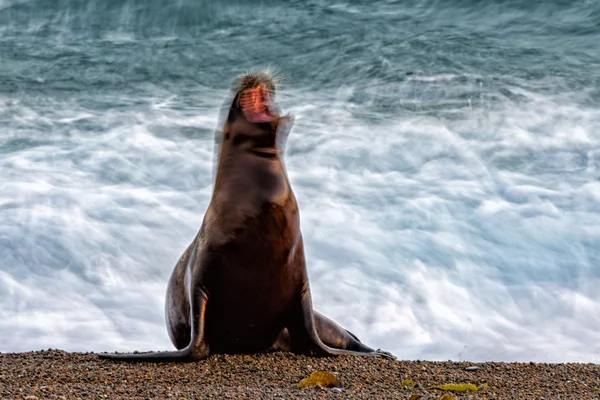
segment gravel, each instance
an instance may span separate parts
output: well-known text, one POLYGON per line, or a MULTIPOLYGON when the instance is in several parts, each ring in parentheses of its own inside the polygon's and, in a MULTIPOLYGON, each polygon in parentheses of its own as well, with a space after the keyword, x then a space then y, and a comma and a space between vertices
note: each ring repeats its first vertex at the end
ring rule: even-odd
POLYGON ((125 363, 99 359, 95 353, 70 353, 58 350, 20 353, 0 353, 0 399, 153 399, 157 398, 230 399, 410 399, 422 394, 421 400, 446 398, 467 399, 600 399, 600 365, 588 364, 496 363, 398 361, 366 357, 312 358, 283 352, 251 355, 214 355, 205 360, 183 364, 125 363), (331 372, 341 380, 343 388, 324 389, 317 387, 297 388, 297 384, 304 378, 317 371, 331 372), (430 387, 446 384, 471 384, 479 389, 475 392, 455 392, 438 390, 430 387))

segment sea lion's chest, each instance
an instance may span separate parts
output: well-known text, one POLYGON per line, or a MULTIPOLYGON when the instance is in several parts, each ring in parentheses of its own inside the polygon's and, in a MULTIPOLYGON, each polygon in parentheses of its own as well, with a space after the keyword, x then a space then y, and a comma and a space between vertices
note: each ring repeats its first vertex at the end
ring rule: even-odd
POLYGON ((282 277, 290 267, 290 255, 300 241, 300 233, 298 209, 294 198, 290 197, 283 205, 271 202, 264 202, 248 213, 241 213, 234 218, 229 218, 230 225, 224 228, 223 242, 218 246, 219 269, 230 278, 237 278, 246 283, 250 278, 254 281, 252 285, 256 286, 256 280, 281 282, 282 277))
POLYGON ((214 261, 206 275, 206 284, 215 288, 214 293, 228 293, 232 291, 249 295, 256 299, 263 298, 268 302, 274 299, 281 299, 301 281, 300 275, 304 269, 296 265, 295 255, 301 242, 301 237, 298 208, 295 198, 286 181, 282 182, 286 187, 284 196, 261 194, 240 184, 237 190, 222 190, 214 196, 205 218, 204 237, 208 238, 207 248, 211 249, 211 257, 214 261))
POLYGON ((252 236, 268 234, 274 230, 280 231, 288 225, 295 225, 297 217, 297 204, 279 158, 267 159, 242 151, 222 157, 220 164, 212 200, 207 213, 211 222, 207 227, 211 233, 225 242, 236 241, 246 241, 240 235, 248 234, 252 236))

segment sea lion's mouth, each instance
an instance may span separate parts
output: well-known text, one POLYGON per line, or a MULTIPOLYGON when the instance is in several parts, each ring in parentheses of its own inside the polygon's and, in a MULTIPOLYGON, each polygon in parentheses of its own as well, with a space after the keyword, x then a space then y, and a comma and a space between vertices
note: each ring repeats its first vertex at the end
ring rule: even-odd
POLYGON ((267 158, 273 158, 277 156, 278 152, 278 150, 274 148, 268 147, 264 147, 260 148, 253 148, 251 151, 256 154, 262 157, 267 158))
POLYGON ((243 113, 247 120, 252 123, 260 123, 271 122, 279 117, 274 113, 271 98, 271 92, 263 85, 261 84, 253 88, 244 90, 241 94, 239 102, 243 113))

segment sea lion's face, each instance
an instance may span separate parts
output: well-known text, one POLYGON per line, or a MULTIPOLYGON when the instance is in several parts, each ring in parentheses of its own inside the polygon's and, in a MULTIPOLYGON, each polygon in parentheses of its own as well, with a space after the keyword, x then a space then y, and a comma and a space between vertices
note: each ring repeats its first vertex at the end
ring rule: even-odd
POLYGON ((253 124, 272 123, 278 119, 279 115, 274 106, 272 100, 275 93, 275 85, 268 75, 261 73, 256 74, 249 74, 243 77, 238 88, 232 108, 238 109, 232 111, 241 113, 244 119, 253 124))

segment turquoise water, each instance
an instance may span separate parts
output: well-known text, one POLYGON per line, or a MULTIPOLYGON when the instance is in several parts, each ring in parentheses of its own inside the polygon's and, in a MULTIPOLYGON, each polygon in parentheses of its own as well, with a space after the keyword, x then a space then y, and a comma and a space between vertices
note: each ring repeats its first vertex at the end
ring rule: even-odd
POLYGON ((297 118, 287 144, 287 168, 299 202, 315 307, 355 332, 367 344, 393 351, 399 358, 528 361, 600 361, 600 12, 596 1, 553 1, 540 4, 512 1, 346 1, 279 1, 229 2, 225 6, 206 1, 0 0, 0 309, 0 351, 24 351, 51 347, 74 351, 170 349, 162 312, 167 279, 174 265, 199 228, 212 191, 213 136, 219 109, 235 76, 248 70, 276 67, 283 82, 277 102, 297 118))

